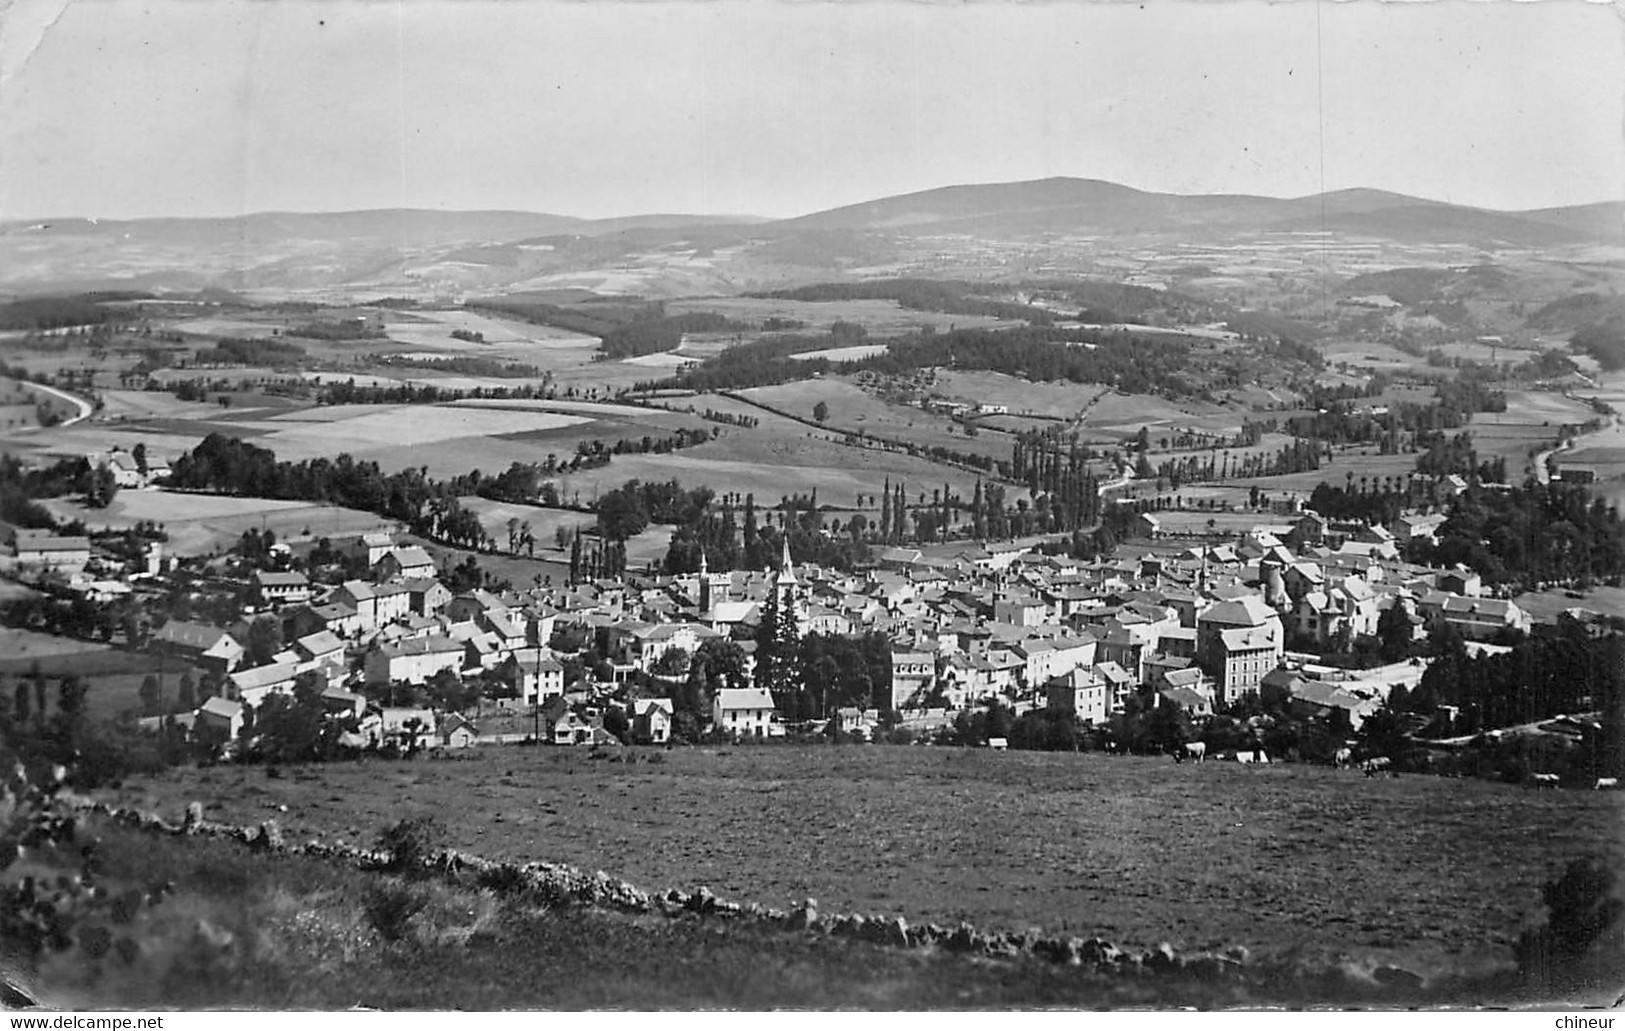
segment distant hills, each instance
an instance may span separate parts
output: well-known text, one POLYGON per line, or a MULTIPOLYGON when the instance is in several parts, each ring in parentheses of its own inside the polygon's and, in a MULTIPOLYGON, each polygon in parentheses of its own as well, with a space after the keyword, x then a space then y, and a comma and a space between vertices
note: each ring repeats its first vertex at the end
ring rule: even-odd
POLYGON ((231 218, 71 219, 0 223, 0 290, 11 292, 98 289, 194 290, 212 288, 292 295, 406 291, 453 296, 469 291, 575 288, 665 296, 734 292, 888 265, 922 249, 922 238, 956 237, 992 241, 1051 240, 1068 237, 1118 238, 1134 246, 1316 232, 1402 243, 1469 245, 1487 250, 1555 248, 1625 242, 1625 202, 1503 213, 1362 188, 1297 198, 1154 193, 1096 179, 1052 178, 1027 182, 953 186, 867 201, 789 219, 655 214, 596 220, 521 211, 454 212, 404 209, 326 213, 263 213, 231 218))
POLYGON ((1241 195, 1179 195, 1147 192, 1118 184, 1090 179, 1053 178, 1027 182, 947 187, 851 205, 772 224, 778 230, 870 230, 917 234, 1021 235, 1056 233, 1284 232, 1336 231, 1397 240, 1534 247, 1590 242, 1616 242, 1625 239, 1625 202, 1510 213, 1454 205, 1376 190, 1353 189, 1288 199, 1241 195))

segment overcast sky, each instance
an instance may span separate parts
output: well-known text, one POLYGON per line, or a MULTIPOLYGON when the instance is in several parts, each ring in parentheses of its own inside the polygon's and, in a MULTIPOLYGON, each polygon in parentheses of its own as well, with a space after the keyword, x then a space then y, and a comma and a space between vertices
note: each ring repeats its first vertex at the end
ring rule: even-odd
POLYGON ((881 196, 951 184, 1079 175, 1175 193, 1242 192, 1289 197, 1359 185, 1512 210, 1625 197, 1625 41, 1620 16, 1603 4, 1575 0, 1444 2, 1000 2, 709 0, 600 2, 116 0, 15 0, 0 40, 0 217, 202 215, 392 207, 507 208, 594 217, 655 212, 793 215, 881 196))

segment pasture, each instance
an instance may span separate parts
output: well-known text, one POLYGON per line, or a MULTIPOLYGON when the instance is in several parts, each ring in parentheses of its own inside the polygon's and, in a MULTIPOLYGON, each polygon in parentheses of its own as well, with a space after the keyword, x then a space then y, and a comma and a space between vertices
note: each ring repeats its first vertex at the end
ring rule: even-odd
POLYGON ((358 457, 379 449, 407 448, 504 434, 533 433, 577 425, 584 421, 579 417, 546 412, 497 411, 442 405, 402 405, 396 406, 348 405, 303 410, 262 422, 246 424, 265 433, 256 443, 272 449, 280 459, 295 461, 318 457, 330 457, 343 449, 358 457))
POLYGON ((116 718, 141 708, 140 686, 149 674, 159 678, 161 697, 174 708, 182 675, 189 675, 196 686, 201 671, 184 661, 85 641, 47 635, 14 628, 0 629, 0 695, 12 700, 18 687, 29 682, 36 671, 46 679, 46 713, 56 713, 59 699, 58 683, 62 676, 79 675, 86 683, 85 708, 92 720, 116 718))
POLYGON ((1089 406, 1083 418, 1083 426, 1131 438, 1143 426, 1148 426, 1153 437, 1183 429, 1218 434, 1234 434, 1240 432, 1243 416, 1241 412, 1221 406, 1192 401, 1176 402, 1154 396, 1125 394, 1114 390, 1103 393, 1089 406))
POLYGON ((120 490, 107 508, 92 510, 67 499, 47 499, 41 503, 61 520, 83 519, 90 528, 125 529, 145 520, 160 524, 170 536, 164 546, 165 554, 193 556, 222 551, 234 544, 247 529, 271 530, 282 540, 307 536, 333 538, 375 530, 387 524, 377 514, 317 503, 150 490, 120 490))
POLYGON ((1539 889, 1572 858, 1625 862, 1618 828, 1625 799, 1614 793, 1540 792, 1488 782, 1417 777, 1369 780, 1354 771, 1287 765, 1256 767, 1214 761, 1176 766, 1165 759, 888 746, 794 746, 640 752, 640 763, 593 762, 582 749, 488 747, 471 762, 371 761, 303 768, 276 780, 254 766, 175 770, 108 792, 120 801, 176 815, 191 800, 207 803, 212 817, 242 824, 261 820, 267 806, 288 805, 282 824, 289 837, 370 841, 380 828, 409 815, 430 814, 445 822, 450 844, 491 858, 554 860, 608 871, 648 890, 705 885, 726 898, 783 906, 811 895, 825 910, 891 914, 949 924, 964 918, 986 928, 1095 934, 1142 949, 1165 939, 1180 949, 1244 944, 1262 956, 1387 961, 1427 975, 1474 972, 1507 960, 1518 932, 1544 917, 1539 889))
POLYGON ((1319 346, 1328 367, 1337 368, 1345 365, 1369 373, 1378 371, 1392 374, 1426 367, 1426 359, 1408 354, 1389 345, 1373 341, 1354 340, 1325 342, 1319 346))
MULTIPOLYGON (((390 340, 433 351, 520 362, 545 367, 590 361, 599 343, 598 338, 558 328, 504 320, 480 313, 460 309, 440 310, 419 309, 386 324, 385 330, 390 340), (451 336, 454 331, 482 334, 484 342, 460 340, 451 336)), ((388 341, 376 342, 388 347, 388 341)))
POLYGON ((970 372, 938 369, 935 373, 935 391, 950 399, 972 403, 1003 404, 1013 413, 1028 413, 1066 418, 1075 416, 1110 389, 1093 384, 1076 384, 1068 382, 1032 382, 1000 373, 987 371, 970 372))
POLYGON ((1011 443, 1006 436, 988 433, 966 438, 962 428, 950 418, 914 406, 887 402, 842 377, 828 377, 740 391, 742 396, 804 419, 813 420, 815 407, 821 403, 828 405, 828 415, 822 425, 835 430, 864 433, 927 447, 941 445, 961 452, 982 455, 997 459, 1010 457, 1011 443))
MULTIPOLYGON (((685 488, 709 487, 718 493, 755 494, 759 506, 770 506, 783 496, 818 490, 820 505, 846 506, 855 503, 857 493, 878 495, 886 482, 906 484, 911 496, 947 483, 952 491, 969 499, 978 476, 973 472, 936 464, 898 452, 852 448, 834 442, 818 431, 796 425, 797 432, 767 432, 765 413, 763 426, 752 429, 725 426, 719 439, 666 455, 629 455, 616 457, 610 465, 565 476, 560 482, 561 491, 587 499, 632 479, 663 482, 676 478, 685 488)), ((1007 498, 1012 502, 1026 491, 1007 487, 1007 498)))

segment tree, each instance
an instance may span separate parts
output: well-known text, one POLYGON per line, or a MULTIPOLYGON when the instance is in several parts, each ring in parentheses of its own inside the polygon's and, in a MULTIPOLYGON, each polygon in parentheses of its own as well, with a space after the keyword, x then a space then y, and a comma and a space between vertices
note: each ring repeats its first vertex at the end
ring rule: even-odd
POLYGON ((274 661, 274 655, 282 649, 284 642, 283 631, 279 620, 272 615, 262 615, 250 624, 245 644, 250 666, 266 665, 274 661))
POLYGON ((816 421, 822 423, 827 420, 829 413, 829 408, 826 402, 820 401, 813 407, 813 415, 816 421))
POLYGON ((690 682, 697 678, 719 688, 744 686, 745 681, 745 668, 744 652, 737 643, 726 638, 711 638, 701 643, 690 660, 690 682))
POLYGON ((143 680, 140 686, 139 693, 142 705, 143 715, 154 715, 159 712, 160 704, 160 689, 157 677, 149 673, 143 680))
POLYGON ((1412 625, 1402 602, 1395 598, 1392 605, 1380 614, 1377 625, 1377 635, 1380 641, 1379 655, 1386 664, 1402 660, 1408 655, 1412 641, 1412 625))
POLYGON ((685 649, 673 647, 667 650, 657 659, 651 668, 651 672, 657 675, 676 677, 684 676, 688 673, 691 663, 689 654, 685 649))

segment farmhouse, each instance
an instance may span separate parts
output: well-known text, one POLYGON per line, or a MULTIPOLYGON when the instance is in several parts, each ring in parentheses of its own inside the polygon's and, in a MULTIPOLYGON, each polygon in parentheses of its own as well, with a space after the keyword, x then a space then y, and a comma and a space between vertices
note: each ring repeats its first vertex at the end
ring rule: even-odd
POLYGON ((375 581, 383 582, 436 577, 438 571, 433 560, 422 547, 414 546, 389 550, 372 568, 375 581))
POLYGON ((422 616, 435 616, 452 600, 452 593, 441 582, 432 577, 406 580, 402 585, 406 588, 409 612, 422 616))
POLYGON ((632 733, 635 740, 648 744, 664 744, 669 740, 673 715, 672 700, 664 698, 635 699, 633 716, 632 733))
POLYGON ((713 708, 713 723, 717 730, 734 737, 750 737, 763 738, 783 735, 783 729, 775 720, 776 711, 770 692, 760 688, 744 689, 724 689, 717 692, 713 708))
POLYGON ((152 634, 148 648, 186 659, 219 673, 228 673, 237 668, 245 653, 244 647, 228 632, 220 628, 202 624, 172 619, 152 634))
POLYGON ((377 565, 379 561, 395 547, 392 533, 379 531, 361 535, 351 543, 350 552, 355 558, 364 559, 369 569, 377 565))
POLYGON ((450 713, 440 724, 438 731, 439 746, 447 748, 462 748, 471 747, 478 743, 479 732, 476 725, 458 713, 450 713))
POLYGON ((206 700, 197 711, 194 731, 204 744, 223 745, 237 739, 244 725, 244 705, 240 702, 214 696, 206 700))

